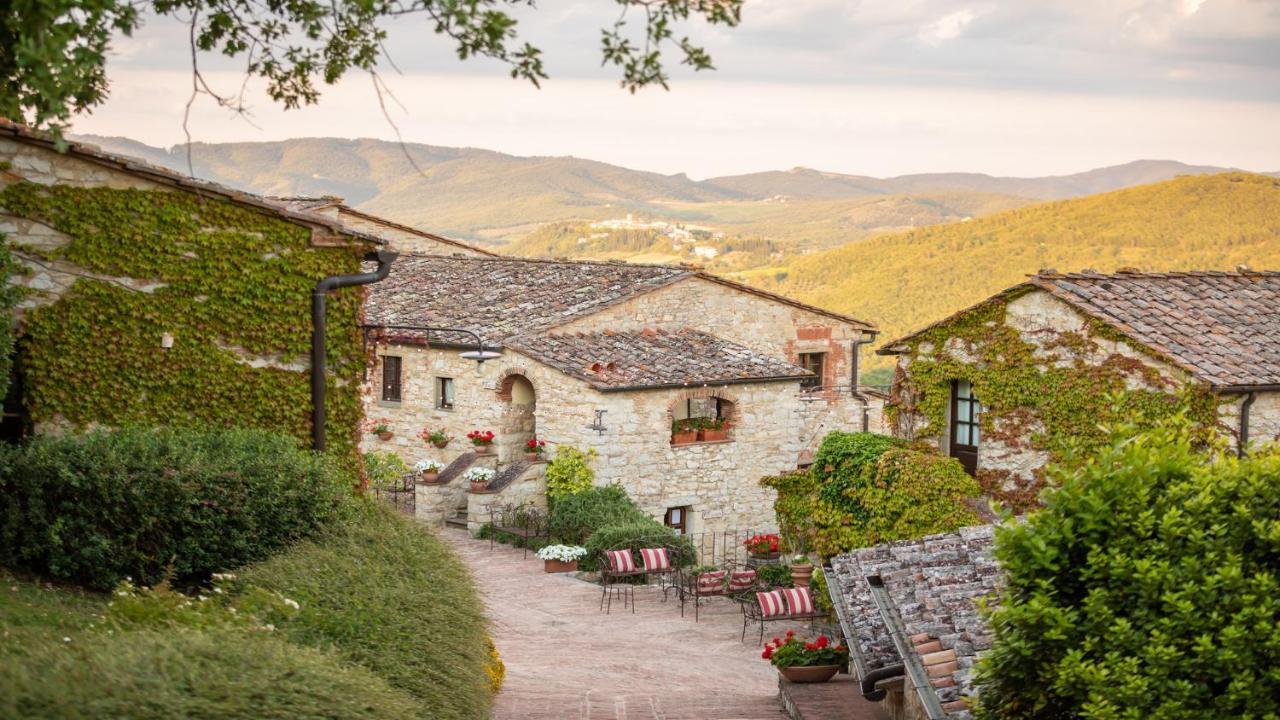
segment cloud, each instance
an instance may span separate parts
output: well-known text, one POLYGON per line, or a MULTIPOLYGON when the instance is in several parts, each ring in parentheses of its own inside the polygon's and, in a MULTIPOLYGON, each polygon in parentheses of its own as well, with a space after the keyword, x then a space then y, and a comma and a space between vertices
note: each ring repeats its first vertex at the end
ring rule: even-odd
POLYGON ((933 22, 921 27, 918 35, 921 42, 927 45, 939 45, 944 42, 959 37, 969 25, 980 14, 971 8, 966 8, 947 14, 933 22))

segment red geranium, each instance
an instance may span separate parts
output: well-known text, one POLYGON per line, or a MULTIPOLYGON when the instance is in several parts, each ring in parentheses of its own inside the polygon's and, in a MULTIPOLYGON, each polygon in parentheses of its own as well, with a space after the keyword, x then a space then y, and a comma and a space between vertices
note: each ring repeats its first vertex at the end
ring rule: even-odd
POLYGON ((776 534, 757 534, 742 542, 750 554, 762 555, 774 553, 779 551, 780 543, 780 537, 776 534))
POLYGON ((535 439, 527 440, 526 447, 528 452, 540 455, 543 453, 545 446, 545 441, 535 439))
POLYGON ((793 631, 788 631, 785 641, 775 637, 766 645, 761 654, 762 659, 766 659, 778 668, 831 665, 846 665, 849 659, 848 649, 842 644, 832 645, 830 639, 824 635, 820 635, 812 641, 804 641, 796 637, 793 631))
POLYGON ((494 432, 487 430, 472 430, 466 435, 473 445, 478 447, 483 446, 487 446, 493 443, 495 436, 494 432))

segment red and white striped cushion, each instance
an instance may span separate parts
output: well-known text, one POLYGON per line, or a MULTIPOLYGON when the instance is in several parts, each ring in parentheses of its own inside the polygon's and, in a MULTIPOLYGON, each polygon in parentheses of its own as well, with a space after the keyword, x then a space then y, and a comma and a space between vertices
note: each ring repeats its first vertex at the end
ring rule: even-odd
POLYGON ((645 548, 640 550, 644 567, 646 571, 665 570, 670 569, 670 564, 666 548, 645 548))
POLYGON ((786 614, 783 597, 781 591, 771 591, 767 592, 758 592, 757 596, 762 612, 762 617, 767 618, 781 616, 786 614))
POLYGON ((724 570, 719 571, 711 571, 700 574, 697 579, 698 589, 703 592, 720 590, 728 573, 724 570))
POLYGON ((629 550, 620 550, 618 551, 605 551, 607 556, 610 568, 614 573, 630 573, 636 570, 633 558, 629 550))
POLYGON ((740 571, 734 571, 730 577, 729 588, 730 591, 744 591, 752 589, 756 585, 757 573, 755 570, 744 570, 740 571))
POLYGON ((792 589, 783 589, 782 592, 785 597, 789 614, 794 615, 806 615, 813 614, 815 611, 813 600, 808 588, 801 587, 792 589))

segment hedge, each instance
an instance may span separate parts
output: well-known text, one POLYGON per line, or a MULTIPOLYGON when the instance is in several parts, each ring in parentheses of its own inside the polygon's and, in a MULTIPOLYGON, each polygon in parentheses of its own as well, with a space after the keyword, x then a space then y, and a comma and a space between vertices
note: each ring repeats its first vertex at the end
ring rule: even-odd
POLYGON ((1072 472, 1054 472, 1054 488, 1043 496, 1044 508, 1020 523, 998 529, 996 551, 1008 581, 997 608, 989 617, 995 644, 980 667, 980 717, 989 720, 1053 719, 1138 720, 1189 720, 1207 718, 1275 719, 1280 716, 1280 457, 1274 450, 1245 460, 1196 452, 1190 427, 1175 426, 1126 440, 1119 435, 1093 461, 1072 472))
POLYGON ((199 580, 211 573, 260 559, 292 542, 312 536, 343 515, 353 482, 332 460, 304 449, 291 436, 260 430, 121 429, 93 431, 83 435, 41 436, 22 448, 0 448, 0 563, 105 591, 127 576, 142 584, 154 584, 166 576, 170 567, 177 580, 199 580))
POLYGON ((583 544, 592 533, 605 526, 652 520, 648 514, 632 501, 620 485, 612 485, 593 487, 580 492, 559 497, 552 505, 549 520, 550 534, 561 542, 569 544, 583 544))

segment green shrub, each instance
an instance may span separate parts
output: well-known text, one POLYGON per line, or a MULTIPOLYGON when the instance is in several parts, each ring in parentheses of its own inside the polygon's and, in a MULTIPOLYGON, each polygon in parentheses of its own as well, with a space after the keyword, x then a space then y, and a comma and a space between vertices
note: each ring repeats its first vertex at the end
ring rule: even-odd
POLYGON ((1008 583, 989 621, 995 633, 994 646, 980 666, 980 717, 990 720, 1090 718, 1095 720, 1237 718, 1280 718, 1280 455, 1272 453, 1245 459, 1197 454, 1190 430, 1177 426, 1125 441, 1117 438, 1092 461, 1071 472, 1054 472, 1055 488, 1043 495, 1044 508, 1022 524, 1010 524, 997 532, 997 553, 1008 583))
POLYGON ((548 463, 545 472, 548 499, 553 504, 565 497, 581 493, 591 488, 594 482, 595 474, 589 463, 598 455, 594 449, 583 451, 571 445, 562 445, 557 448, 554 458, 548 463))
POLYGON ((291 542, 311 536, 341 516, 350 496, 351 479, 330 459, 301 448, 291 436, 258 430, 127 429, 74 435, 38 437, 26 447, 0 449, 0 564, 29 570, 99 589, 109 589, 127 576, 146 586, 162 580, 169 565, 178 580, 205 578, 209 573, 263 558, 291 542))
POLYGON ((605 526, 648 520, 652 520, 626 493, 620 485, 613 484, 605 486, 592 487, 576 494, 564 496, 557 500, 551 510, 549 521, 551 536, 563 543, 581 545, 595 531, 605 526))
MULTIPOLYGON (((624 546, 635 552, 642 548, 660 546, 673 547, 678 550, 676 557, 670 558, 673 565, 686 566, 692 565, 696 560, 696 555, 692 544, 687 537, 677 536, 673 530, 646 516, 644 519, 627 521, 602 527, 593 532, 584 544, 589 553, 579 563, 579 569, 586 571, 594 571, 599 569, 599 556, 604 550, 619 549, 624 546)), ((637 564, 640 558, 636 552, 637 564)))
POLYGON ((405 475, 409 473, 409 468, 398 454, 389 452, 369 451, 364 454, 363 458, 365 475, 370 487, 383 489, 399 487, 404 479, 405 475))
POLYGON ((300 543, 286 552, 237 573, 244 584, 276 592, 301 604, 299 612, 279 624, 277 632, 295 643, 333 650, 348 661, 364 666, 396 688, 413 696, 422 706, 417 716, 442 720, 489 718, 493 662, 481 604, 467 569, 441 540, 426 528, 372 503, 358 503, 356 516, 319 539, 300 543))
POLYGON ((763 564, 756 568, 759 579, 770 587, 793 587, 793 584, 790 565, 781 564, 763 564))
POLYGON ((812 467, 821 486, 819 497, 829 504, 844 511, 859 521, 866 521, 871 511, 849 492, 870 482, 874 475, 877 462, 884 453, 902 445, 903 441, 892 437, 869 432, 846 432, 834 431, 825 436, 815 456, 812 467))
POLYGON ((291 645, 267 632, 228 629, 207 631, 172 629, 90 634, 31 648, 28 659, 0 664, 0 717, 57 720, 120 718, 128 720, 166 720, 173 718, 244 720, 306 718, 384 718, 389 720, 422 715, 412 697, 365 669, 345 664, 318 650, 291 645))

